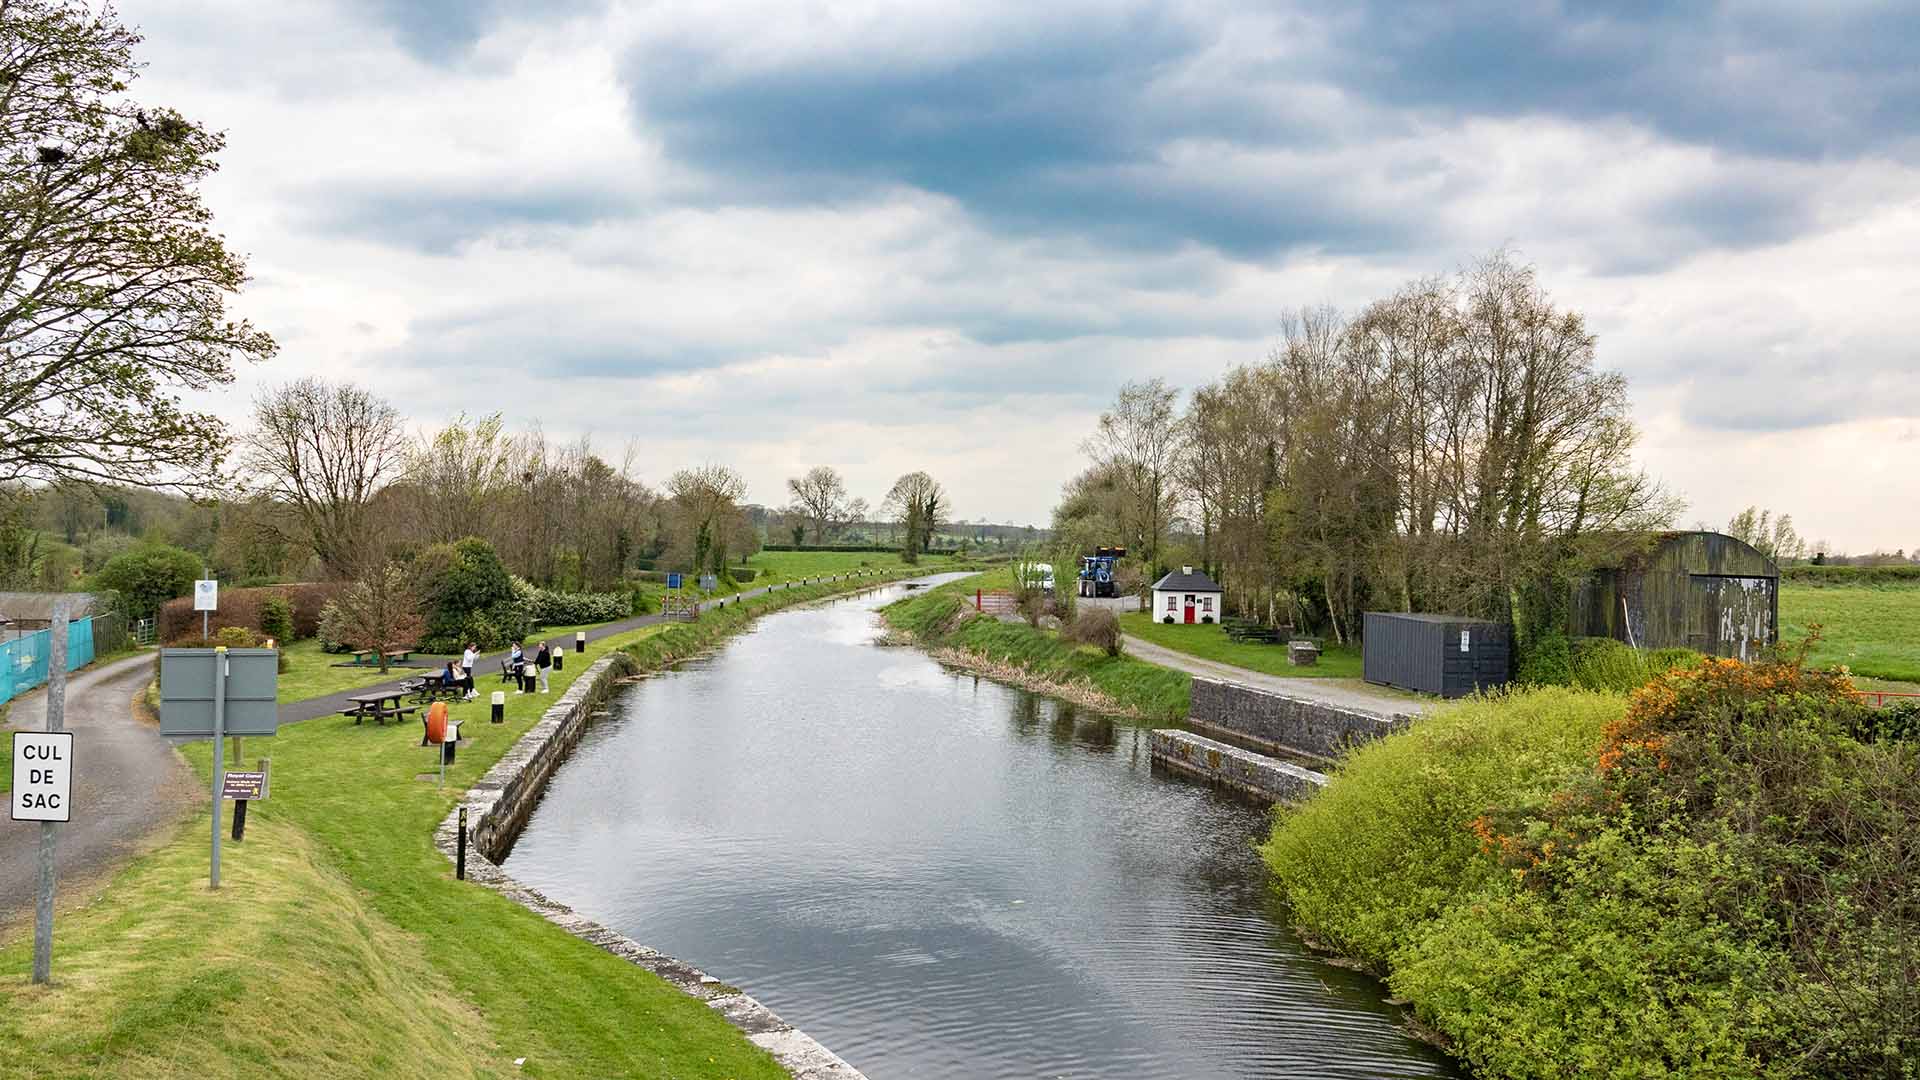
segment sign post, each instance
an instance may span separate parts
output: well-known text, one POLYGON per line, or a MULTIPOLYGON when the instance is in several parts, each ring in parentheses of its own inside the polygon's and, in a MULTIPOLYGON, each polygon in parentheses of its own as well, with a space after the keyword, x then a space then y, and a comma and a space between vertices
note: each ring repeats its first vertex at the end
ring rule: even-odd
POLYGON ((277 731, 277 651, 270 649, 230 649, 223 647, 161 650, 161 686, 160 733, 164 736, 213 738, 213 753, 210 888, 219 889, 220 877, 222 803, 226 787, 224 743, 227 736, 272 735, 277 731))
POLYGON ((217 609, 217 594, 218 584, 216 580, 202 579, 194 583, 194 610, 201 612, 203 616, 203 641, 209 637, 209 614, 217 609))
POLYGON ((72 765, 72 734, 63 732, 67 661, 68 608, 65 597, 54 600, 50 632, 51 643, 44 733, 16 732, 13 739, 14 792, 11 801, 11 819, 40 821, 32 982, 42 985, 50 981, 55 877, 55 825, 71 819, 72 765))
POLYGON ((220 886, 221 833, 224 733, 224 708, 228 666, 227 647, 219 646, 214 649, 215 661, 212 667, 212 743, 213 747, 210 888, 217 890, 220 886))

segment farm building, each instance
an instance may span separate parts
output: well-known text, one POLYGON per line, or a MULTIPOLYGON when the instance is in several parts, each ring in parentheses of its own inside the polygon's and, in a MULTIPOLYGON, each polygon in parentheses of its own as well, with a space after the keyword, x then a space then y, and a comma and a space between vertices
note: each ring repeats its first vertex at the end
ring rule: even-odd
POLYGON ((1381 612, 1364 613, 1363 678, 1368 682, 1452 698, 1500 686, 1508 681, 1510 662, 1510 635, 1506 623, 1447 615, 1381 612))
POLYGON ((1193 567, 1187 566, 1176 572, 1170 572, 1152 585, 1152 615, 1161 622, 1188 623, 1215 623, 1221 617, 1223 589, 1204 572, 1196 572, 1193 567))
POLYGON ((1687 647, 1712 655, 1748 658, 1778 638, 1778 568, 1772 560, 1742 540, 1715 532, 1674 532, 1655 535, 1652 546, 1623 560, 1620 565, 1595 571, 1584 584, 1575 588, 1569 615, 1569 632, 1574 635, 1612 637, 1639 648, 1687 647))

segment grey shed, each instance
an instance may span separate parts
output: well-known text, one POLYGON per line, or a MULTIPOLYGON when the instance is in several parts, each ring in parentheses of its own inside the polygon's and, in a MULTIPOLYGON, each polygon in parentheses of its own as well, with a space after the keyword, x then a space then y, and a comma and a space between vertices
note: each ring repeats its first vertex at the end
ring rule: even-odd
POLYGON ((1505 623, 1449 615, 1367 612, 1364 618, 1363 677, 1368 682, 1452 698, 1503 685, 1508 681, 1511 654, 1509 629, 1505 623))

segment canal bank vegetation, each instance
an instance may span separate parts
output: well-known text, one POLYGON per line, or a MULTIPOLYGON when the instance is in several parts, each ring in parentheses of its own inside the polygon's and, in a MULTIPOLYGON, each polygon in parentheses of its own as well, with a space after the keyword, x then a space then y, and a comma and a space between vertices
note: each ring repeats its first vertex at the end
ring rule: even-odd
POLYGON ((881 610, 887 623, 946 662, 1117 715, 1160 721, 1179 721, 1188 714, 1191 676, 1092 645, 1078 644, 1057 632, 1024 622, 1005 622, 973 609, 976 589, 1010 589, 1014 584, 1011 570, 1003 567, 991 573, 954 582, 896 602, 881 610))
MULTIPOLYGON (((458 881, 431 838, 460 792, 484 774, 593 661, 613 649, 625 649, 648 668, 700 653, 759 614, 857 587, 843 582, 796 587, 732 602, 692 623, 656 625, 588 644, 584 655, 569 652, 549 694, 506 694, 505 724, 490 724, 486 699, 451 706, 465 740, 442 788, 417 724, 357 725, 334 714, 286 727, 274 739, 245 739, 245 757, 272 756, 272 797, 252 804, 245 842, 224 846, 222 889, 206 890, 208 843, 205 801, 166 846, 135 861, 58 924, 52 988, 30 986, 31 941, 18 937, 0 946, 0 1045, 7 1046, 7 1067, 41 1076, 165 1080, 212 1077, 652 1076, 774 1078, 784 1071, 710 1008, 618 957, 585 943, 494 891, 458 881)), ((184 752, 204 784, 210 775, 210 747, 193 744, 184 752)))
POLYGON ((1421 1023, 1484 1077, 1914 1077, 1920 1058, 1920 886, 1912 845, 1920 830, 1920 763, 1910 716, 1864 708, 1842 674, 1807 671, 1794 659, 1749 665, 1722 659, 1664 673, 1629 697, 1553 687, 1471 700, 1352 753, 1320 796, 1279 818, 1263 853, 1303 932, 1380 973, 1421 1023))

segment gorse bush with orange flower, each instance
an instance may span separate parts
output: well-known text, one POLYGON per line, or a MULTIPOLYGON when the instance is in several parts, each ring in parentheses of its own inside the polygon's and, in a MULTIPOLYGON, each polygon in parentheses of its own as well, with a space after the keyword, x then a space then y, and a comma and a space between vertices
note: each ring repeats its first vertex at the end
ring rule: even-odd
MULTIPOLYGON (((1597 724, 1580 762, 1546 781, 1527 775, 1472 809, 1442 793, 1427 801, 1435 815, 1409 830, 1402 807, 1419 804, 1424 775, 1447 775, 1452 762, 1431 752, 1403 776, 1390 813, 1354 793, 1382 789, 1371 758, 1357 754, 1320 799, 1278 823, 1267 853, 1296 912, 1315 937, 1349 948, 1362 921, 1324 895, 1326 884, 1360 884, 1390 896, 1444 899, 1394 908, 1406 922, 1366 958, 1385 970, 1394 991, 1484 1075, 1502 1077, 1916 1077, 1920 1071, 1920 786, 1912 724, 1864 708, 1841 674, 1808 670, 1793 657, 1751 665, 1723 659, 1658 676, 1597 724), (1456 835, 1469 850, 1448 891, 1417 870, 1384 862, 1341 883, 1303 870, 1330 859, 1338 822, 1315 822, 1321 801, 1342 806, 1348 837, 1390 820, 1397 834, 1456 835)), ((1468 707, 1526 710, 1533 694, 1468 707)))

